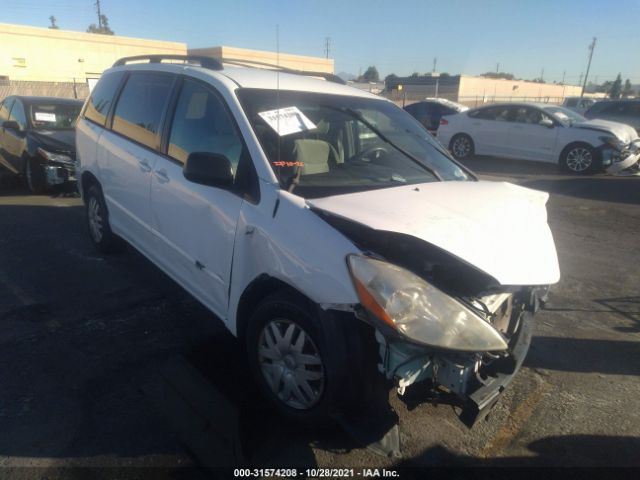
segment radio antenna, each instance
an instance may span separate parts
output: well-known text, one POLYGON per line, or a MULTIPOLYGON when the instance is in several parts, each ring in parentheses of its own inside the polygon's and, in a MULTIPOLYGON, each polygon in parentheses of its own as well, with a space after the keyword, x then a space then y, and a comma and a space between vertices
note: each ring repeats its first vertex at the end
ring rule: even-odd
POLYGON ((279 81, 280 59, 279 36, 279 26, 280 25, 276 24, 276 62, 277 66, 276 75, 276 80, 277 86, 276 91, 277 127, 278 138, 277 145, 277 161, 281 161, 281 147, 280 124, 280 105, 279 92, 280 88, 279 81))

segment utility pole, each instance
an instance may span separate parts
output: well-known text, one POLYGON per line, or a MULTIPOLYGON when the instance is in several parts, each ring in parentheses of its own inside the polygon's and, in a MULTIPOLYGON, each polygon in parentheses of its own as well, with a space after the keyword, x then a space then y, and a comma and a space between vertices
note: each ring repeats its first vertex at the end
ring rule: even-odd
POLYGON ((329 58, 330 50, 330 46, 331 38, 329 37, 325 37, 325 56, 327 60, 329 58))
POLYGON ((100 0, 96 0, 96 1, 95 5, 97 9, 98 19, 98 28, 101 29, 102 29, 102 17, 101 13, 100 0))
POLYGON ((496 67, 496 73, 499 73, 500 64, 501 63, 497 62, 496 67))
POLYGON ((541 83, 544 83, 544 66, 541 70, 541 74, 540 79, 541 83))
POLYGON ((560 83, 564 84, 565 82, 565 77, 566 71, 563 71, 562 82, 560 83))
POLYGON ((433 68, 432 73, 435 73, 436 72, 437 62, 437 57, 434 57, 433 62, 433 68))
POLYGON ((592 59, 593 53, 596 43, 596 37, 593 37, 592 43, 589 46, 589 56, 587 68, 581 93, 581 98, 584 94, 587 82, 589 71, 592 59))
POLYGON ((583 73, 581 72, 579 76, 579 79, 578 84, 581 84, 582 83, 583 73))

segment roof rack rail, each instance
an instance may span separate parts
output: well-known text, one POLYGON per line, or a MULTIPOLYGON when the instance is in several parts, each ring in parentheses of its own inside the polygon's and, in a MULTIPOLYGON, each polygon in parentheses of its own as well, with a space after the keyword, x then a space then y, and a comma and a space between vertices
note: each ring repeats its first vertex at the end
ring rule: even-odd
POLYGON ((286 73, 323 78, 328 81, 339 84, 346 85, 345 81, 337 75, 325 72, 306 71, 293 69, 272 64, 264 62, 243 59, 223 58, 220 62, 232 65, 251 67, 249 66, 262 66, 286 73))
POLYGON ((222 70, 223 68, 222 63, 218 60, 214 58, 203 56, 182 55, 174 54, 153 54, 149 55, 140 55, 121 58, 114 63, 112 67, 122 66, 128 63, 142 61, 146 60, 150 63, 161 63, 165 60, 181 60, 186 63, 195 62, 199 63, 201 67, 213 70, 222 70))

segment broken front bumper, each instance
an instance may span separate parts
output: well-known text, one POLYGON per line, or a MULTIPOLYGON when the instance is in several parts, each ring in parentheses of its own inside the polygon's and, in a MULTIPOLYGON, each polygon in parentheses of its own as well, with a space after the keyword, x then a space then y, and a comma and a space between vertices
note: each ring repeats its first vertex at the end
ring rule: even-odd
POLYGON ((615 174, 637 165, 640 160, 640 139, 638 139, 624 147, 621 151, 610 149, 603 156, 603 164, 607 173, 615 174))
POLYGON ((510 338, 508 354, 487 363, 481 354, 461 354, 463 353, 430 350, 426 347, 404 342, 388 341, 377 331, 376 338, 379 342, 381 363, 378 368, 389 378, 395 378, 398 382, 398 393, 403 396, 406 387, 417 382, 430 381, 434 389, 443 387, 456 396, 462 409, 460 419, 469 427, 473 426, 477 420, 485 417, 519 370, 529 349, 532 332, 531 322, 532 314, 528 311, 522 311, 517 322, 517 328, 510 338))
POLYGON ((44 173, 45 184, 49 187, 75 181, 76 180, 75 173, 75 165, 49 162, 47 164, 43 164, 42 166, 44 173))

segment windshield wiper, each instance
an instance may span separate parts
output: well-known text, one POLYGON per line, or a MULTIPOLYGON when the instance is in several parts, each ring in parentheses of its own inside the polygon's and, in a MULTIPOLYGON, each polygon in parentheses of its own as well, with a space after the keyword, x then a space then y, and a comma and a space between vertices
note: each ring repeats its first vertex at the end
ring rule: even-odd
POLYGON ((397 145, 386 137, 386 136, 358 112, 350 108, 341 108, 328 105, 321 105, 321 107, 344 113, 349 115, 362 123, 386 143, 390 145, 415 163, 429 172, 439 181, 443 181, 442 177, 434 169, 427 165, 421 160, 403 148, 397 145))

